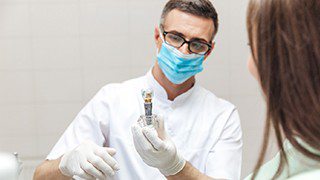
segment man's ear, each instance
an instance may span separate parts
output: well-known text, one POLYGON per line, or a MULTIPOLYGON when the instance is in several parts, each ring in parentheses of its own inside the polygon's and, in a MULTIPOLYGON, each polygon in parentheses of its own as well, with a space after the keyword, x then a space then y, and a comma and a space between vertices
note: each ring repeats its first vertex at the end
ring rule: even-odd
POLYGON ((155 26, 154 35, 155 42, 158 47, 159 43, 161 43, 160 34, 159 27, 157 26, 155 26))
POLYGON ((158 50, 160 50, 162 43, 162 41, 160 35, 160 30, 158 26, 155 26, 154 37, 156 46, 158 50))

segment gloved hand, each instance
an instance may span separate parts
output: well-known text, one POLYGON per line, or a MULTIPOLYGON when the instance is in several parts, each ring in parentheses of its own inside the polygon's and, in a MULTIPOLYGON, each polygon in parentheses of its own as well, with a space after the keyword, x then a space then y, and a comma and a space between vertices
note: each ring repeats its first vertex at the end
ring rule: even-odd
POLYGON ((161 117, 157 117, 157 123, 156 129, 148 126, 144 127, 140 127, 138 123, 132 124, 132 130, 134 145, 136 149, 140 156, 146 164, 153 167, 158 168, 163 175, 167 176, 174 175, 181 171, 185 165, 186 162, 182 156, 178 153, 176 148, 173 142, 170 138, 168 134, 166 134, 164 127, 164 123, 161 117))
POLYGON ((61 173, 65 175, 70 177, 77 176, 84 179, 106 179, 106 178, 114 175, 115 171, 119 170, 118 164, 112 156, 116 153, 115 149, 102 147, 99 146, 90 141, 85 141, 76 148, 64 154, 61 159, 59 166, 61 173))

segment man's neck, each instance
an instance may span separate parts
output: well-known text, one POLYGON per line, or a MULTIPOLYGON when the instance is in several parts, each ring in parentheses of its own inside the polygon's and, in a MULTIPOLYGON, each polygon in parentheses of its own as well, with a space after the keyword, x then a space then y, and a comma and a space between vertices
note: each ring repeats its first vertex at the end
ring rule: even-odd
POLYGON ((167 94, 169 100, 173 101, 175 98, 182 94, 186 92, 194 86, 195 80, 194 76, 190 78, 186 81, 181 84, 174 84, 168 80, 161 70, 157 64, 152 68, 152 74, 156 80, 165 90, 167 94))

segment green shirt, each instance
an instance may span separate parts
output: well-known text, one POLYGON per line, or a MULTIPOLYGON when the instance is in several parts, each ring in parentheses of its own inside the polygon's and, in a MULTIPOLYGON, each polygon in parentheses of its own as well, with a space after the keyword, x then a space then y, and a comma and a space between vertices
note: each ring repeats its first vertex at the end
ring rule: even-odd
MULTIPOLYGON (((276 179, 286 179, 305 172, 310 171, 316 170, 320 170, 320 162, 309 158, 304 155, 294 148, 288 140, 287 139, 284 143, 284 149, 287 155, 288 160, 288 164, 286 164, 283 171, 279 177, 276 179)), ((272 179, 278 168, 280 161, 280 153, 278 153, 274 158, 262 166, 259 171, 257 176, 256 177, 257 180, 262 180, 266 179, 267 180, 272 179)), ((305 143, 300 140, 298 140, 299 143, 310 151, 320 155, 320 152, 317 152, 305 143)), ((244 179, 247 180, 251 179, 252 175, 251 173, 249 176, 244 179)))

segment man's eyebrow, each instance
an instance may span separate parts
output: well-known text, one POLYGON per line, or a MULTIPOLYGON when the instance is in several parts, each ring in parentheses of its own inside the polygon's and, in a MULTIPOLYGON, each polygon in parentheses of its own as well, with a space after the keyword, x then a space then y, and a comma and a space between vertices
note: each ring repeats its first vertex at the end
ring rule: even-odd
POLYGON ((210 44, 210 41, 208 41, 202 38, 191 38, 190 41, 193 40, 201 41, 202 42, 210 44))
POLYGON ((171 30, 173 31, 167 31, 169 32, 180 36, 184 38, 187 37, 185 35, 175 30, 171 30))
MULTIPOLYGON (((186 36, 182 33, 179 32, 175 30, 171 30, 173 31, 168 31, 168 32, 181 36, 181 37, 186 38, 186 36)), ((202 41, 206 43, 211 43, 206 40, 202 38, 194 37, 195 38, 191 38, 189 41, 193 40, 197 40, 202 41)))

